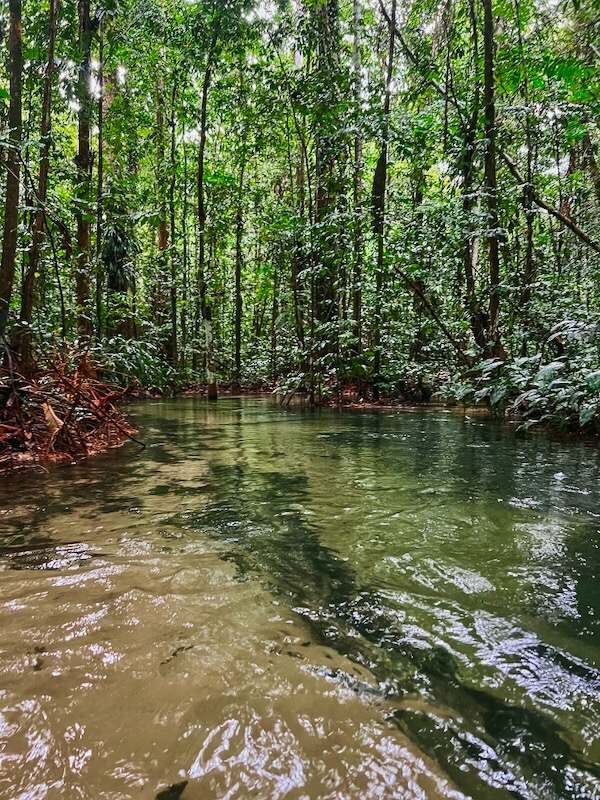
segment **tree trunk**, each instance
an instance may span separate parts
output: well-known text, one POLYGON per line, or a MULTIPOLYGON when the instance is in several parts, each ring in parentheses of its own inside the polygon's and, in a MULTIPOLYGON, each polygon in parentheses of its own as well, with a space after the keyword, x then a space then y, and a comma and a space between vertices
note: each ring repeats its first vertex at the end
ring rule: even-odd
POLYGON ((188 245, 187 212, 188 204, 187 200, 188 186, 187 152, 185 140, 185 128, 184 126, 183 137, 183 176, 182 199, 181 221, 182 241, 182 304, 181 313, 181 353, 180 360, 184 369, 187 367, 187 339, 188 333, 187 329, 188 315, 188 245))
POLYGON ((169 230, 167 206, 167 196, 169 188, 168 177, 168 170, 165 153, 165 125, 164 110, 165 104, 164 82, 161 74, 156 81, 156 135, 157 139, 156 162, 156 189, 159 208, 159 215, 157 235, 158 257, 158 269, 154 279, 152 288, 154 321, 162 329, 161 342, 161 347, 166 358, 171 362, 171 337, 169 332, 166 342, 163 337, 165 329, 169 321, 167 290, 168 284, 168 274, 167 251, 169 247, 169 230))
POLYGON ((527 355, 527 341, 531 320, 532 287, 535 280, 534 239, 533 182, 533 120, 530 107, 529 84, 528 72, 521 26, 520 4, 519 0, 515 0, 515 23, 517 27, 520 65, 524 75, 522 85, 523 97, 526 109, 525 133, 526 137, 527 163, 527 181, 522 190, 522 203, 525 217, 526 229, 526 239, 525 260, 523 271, 521 299, 521 311, 525 329, 522 342, 522 355, 527 355))
MULTIPOLYGON (((477 201, 474 189, 477 129, 480 110, 480 87, 475 77, 475 86, 470 113, 463 120, 463 147, 461 157, 462 195, 462 208, 465 230, 462 261, 465 283, 465 303, 474 340, 481 351, 485 352, 487 345, 487 316, 481 307, 477 294, 475 277, 478 257, 478 241, 472 216, 477 201)), ((469 0, 469 14, 471 25, 471 39, 473 46, 473 74, 477 77, 479 64, 479 44, 478 25, 474 0, 469 0)))
POLYGON ((90 15, 90 0, 78 0, 79 32, 79 47, 80 59, 77 92, 79 105, 78 119, 77 190, 77 254, 76 279, 77 330, 80 335, 89 336, 91 332, 91 322, 89 314, 90 262, 91 176, 90 132, 91 112, 90 84, 91 66, 91 50, 93 27, 90 15))
MULTIPOLYGON (((331 123, 321 123, 319 114, 315 140, 315 167, 316 181, 315 220, 317 224, 319 243, 318 259, 320 263, 315 280, 315 310, 317 321, 323 323, 331 321, 336 310, 335 295, 335 278, 332 265, 333 250, 325 228, 334 199, 333 175, 335 158, 335 149, 331 131, 331 123)), ((322 84, 320 102, 331 112, 331 105, 337 101, 333 92, 336 76, 335 64, 337 43, 338 8, 336 0, 325 0, 317 6, 318 52, 318 73, 322 84)))
MULTIPOLYGON (((301 273, 304 268, 306 260, 301 236, 297 233, 295 237, 291 261, 291 280, 294 309, 294 314, 296 333, 300 346, 304 351, 305 341, 303 306, 301 288, 301 273)), ((306 155, 301 142, 295 177, 298 194, 299 211, 302 227, 305 223, 305 169, 306 155)))
POLYGON ((236 212, 236 235, 235 258, 235 310, 234 331, 235 349, 234 358, 235 362, 234 375, 234 387, 239 390, 241 383, 241 352, 242 330, 243 301, 242 292, 242 278, 243 256, 242 250, 243 232, 243 192, 245 165, 245 155, 240 168, 238 191, 238 200, 236 212))
POLYGON ((177 76, 174 74, 171 97, 170 138, 170 172, 169 197, 169 210, 171 245, 170 272, 170 307, 171 323, 170 346, 170 361, 173 367, 177 366, 178 357, 177 346, 177 259, 175 243, 176 229, 175 195, 176 181, 176 112, 177 76))
POLYGON ((385 202, 386 198, 388 155, 389 122, 391 98, 391 86, 395 45, 397 1, 393 0, 389 28, 389 42, 382 126, 381 148, 373 179, 372 194, 373 223, 377 244, 376 271, 376 285, 373 348, 374 353, 373 364, 373 396, 376 401, 379 397, 379 385, 381 365, 381 354, 382 300, 384 267, 385 202))
POLYGON ((279 312, 279 275, 280 259, 276 258, 274 262, 273 285, 271 316, 271 379, 274 385, 278 379, 277 356, 277 320, 279 312))
POLYGON ((209 91, 212 77, 213 64, 219 33, 217 26, 214 31, 207 57, 202 88, 200 131, 198 155, 197 189, 198 201, 198 294, 196 308, 196 338, 198 338, 200 321, 202 320, 205 333, 207 391, 209 399, 217 399, 218 393, 214 363, 214 342, 212 322, 212 308, 207 295, 206 256, 205 252, 206 240, 206 213, 204 189, 204 168, 207 127, 207 112, 209 91))
POLYGON ((600 205, 600 170, 596 156, 596 148, 591 139, 589 131, 586 129, 582 143, 583 157, 582 161, 583 165, 588 171, 592 182, 597 203, 600 205))
POLYGON ((488 351, 491 356, 504 359, 506 355, 500 339, 499 326, 499 311, 500 307, 499 288, 500 279, 499 246, 499 229, 496 158, 496 122, 495 99, 494 58, 494 22, 492 0, 482 0, 484 15, 483 25, 484 41, 484 116, 486 141, 485 160, 485 183, 488 221, 487 226, 489 277, 489 294, 488 351))
POLYGON ((102 28, 102 23, 100 23, 99 38, 99 96, 97 105, 98 121, 97 185, 96 190, 96 200, 97 204, 96 217, 96 277, 95 294, 96 316, 96 333, 99 340, 102 336, 103 320, 102 297, 103 285, 102 254, 103 200, 104 168, 104 86, 105 82, 104 71, 104 38, 102 28))
POLYGON ((22 35, 21 0, 9 0, 10 27, 9 32, 10 93, 9 112, 10 144, 6 158, 7 174, 5 192, 5 206, 2 247, 2 256, 0 264, 0 337, 5 333, 12 296, 16 259, 17 244, 20 178, 20 154, 22 131, 22 69, 23 65, 22 44, 22 35))
POLYGON ((32 216, 31 237, 27 266, 24 276, 21 292, 20 329, 17 335, 15 346, 22 374, 29 375, 33 369, 32 334, 31 326, 33 314, 36 277, 43 238, 45 220, 44 213, 48 186, 52 88, 54 73, 54 55, 59 5, 59 0, 50 0, 48 23, 48 41, 46 65, 43 86, 41 115, 39 168, 37 188, 36 209, 32 216))
POLYGON ((361 86, 361 63, 360 40, 361 12, 361 0, 353 0, 353 57, 355 120, 356 129, 354 139, 353 207, 354 219, 352 302, 355 338, 356 342, 356 352, 360 355, 362 348, 362 249, 363 245, 362 214, 361 202, 363 185, 363 144, 360 130, 361 86))

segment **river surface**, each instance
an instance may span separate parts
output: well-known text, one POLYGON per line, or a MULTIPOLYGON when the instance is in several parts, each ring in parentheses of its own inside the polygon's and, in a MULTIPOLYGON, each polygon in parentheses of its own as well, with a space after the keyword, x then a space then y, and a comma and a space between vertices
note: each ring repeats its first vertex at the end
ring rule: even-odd
POLYGON ((523 439, 498 423, 445 411, 343 412, 283 409, 263 398, 147 402, 131 409, 147 448, 131 444, 81 464, 4 478, 0 490, 0 799, 129 798, 208 800, 215 798, 474 798, 478 800, 600 798, 600 452, 594 447, 533 435, 523 439))

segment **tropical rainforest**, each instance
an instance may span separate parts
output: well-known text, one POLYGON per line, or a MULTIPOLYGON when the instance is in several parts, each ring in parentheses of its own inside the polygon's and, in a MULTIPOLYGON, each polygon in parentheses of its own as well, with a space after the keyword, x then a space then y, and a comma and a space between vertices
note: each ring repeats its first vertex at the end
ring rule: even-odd
POLYGON ((22 376, 32 375, 58 353, 86 351, 112 380, 165 390, 197 385, 214 398, 220 388, 277 388, 288 398, 299 391, 318 404, 350 392, 357 399, 480 401, 519 413, 526 425, 548 421, 576 428, 596 428, 600 407, 600 12, 593 0, 75 0, 5 0, 0 17, 0 222, 3 230, 0 275, 0 329, 6 362, 22 376))
POLYGON ((600 777, 600 0, 0 0, 0 799, 309 800, 599 800, 600 777))

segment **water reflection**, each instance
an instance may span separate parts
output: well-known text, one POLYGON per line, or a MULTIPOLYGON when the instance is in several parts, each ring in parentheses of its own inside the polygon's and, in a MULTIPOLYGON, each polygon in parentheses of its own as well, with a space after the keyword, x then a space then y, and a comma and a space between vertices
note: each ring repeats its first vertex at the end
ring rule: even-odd
POLYGON ((0 541, 0 562, 6 578, 3 595, 2 671, 9 679, 3 697, 6 774, 25 796, 51 796, 52 783, 86 797, 81 781, 101 792, 172 792, 164 797, 440 796, 578 798, 600 797, 598 630, 598 452, 581 444, 565 445, 542 438, 519 439, 496 424, 443 413, 353 414, 286 412, 264 401, 221 401, 216 407, 192 400, 141 406, 138 412, 148 447, 141 455, 133 447, 35 480, 23 498, 22 486, 3 487, 5 532, 0 541), (109 760, 110 776, 98 765, 109 760))

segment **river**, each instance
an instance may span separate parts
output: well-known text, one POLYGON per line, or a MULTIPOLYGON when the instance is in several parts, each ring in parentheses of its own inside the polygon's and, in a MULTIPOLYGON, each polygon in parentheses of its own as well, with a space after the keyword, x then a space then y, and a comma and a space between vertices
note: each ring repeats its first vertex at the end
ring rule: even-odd
POLYGON ((80 464, 3 478, 0 495, 0 798, 8 800, 55 798, 150 798, 210 800, 214 798, 474 798, 478 800, 600 798, 600 451, 581 442, 560 442, 539 434, 520 437, 498 422, 447 411, 344 412, 283 409, 265 398, 228 399, 211 404, 197 399, 145 402, 130 409, 147 448, 131 444, 80 464))

